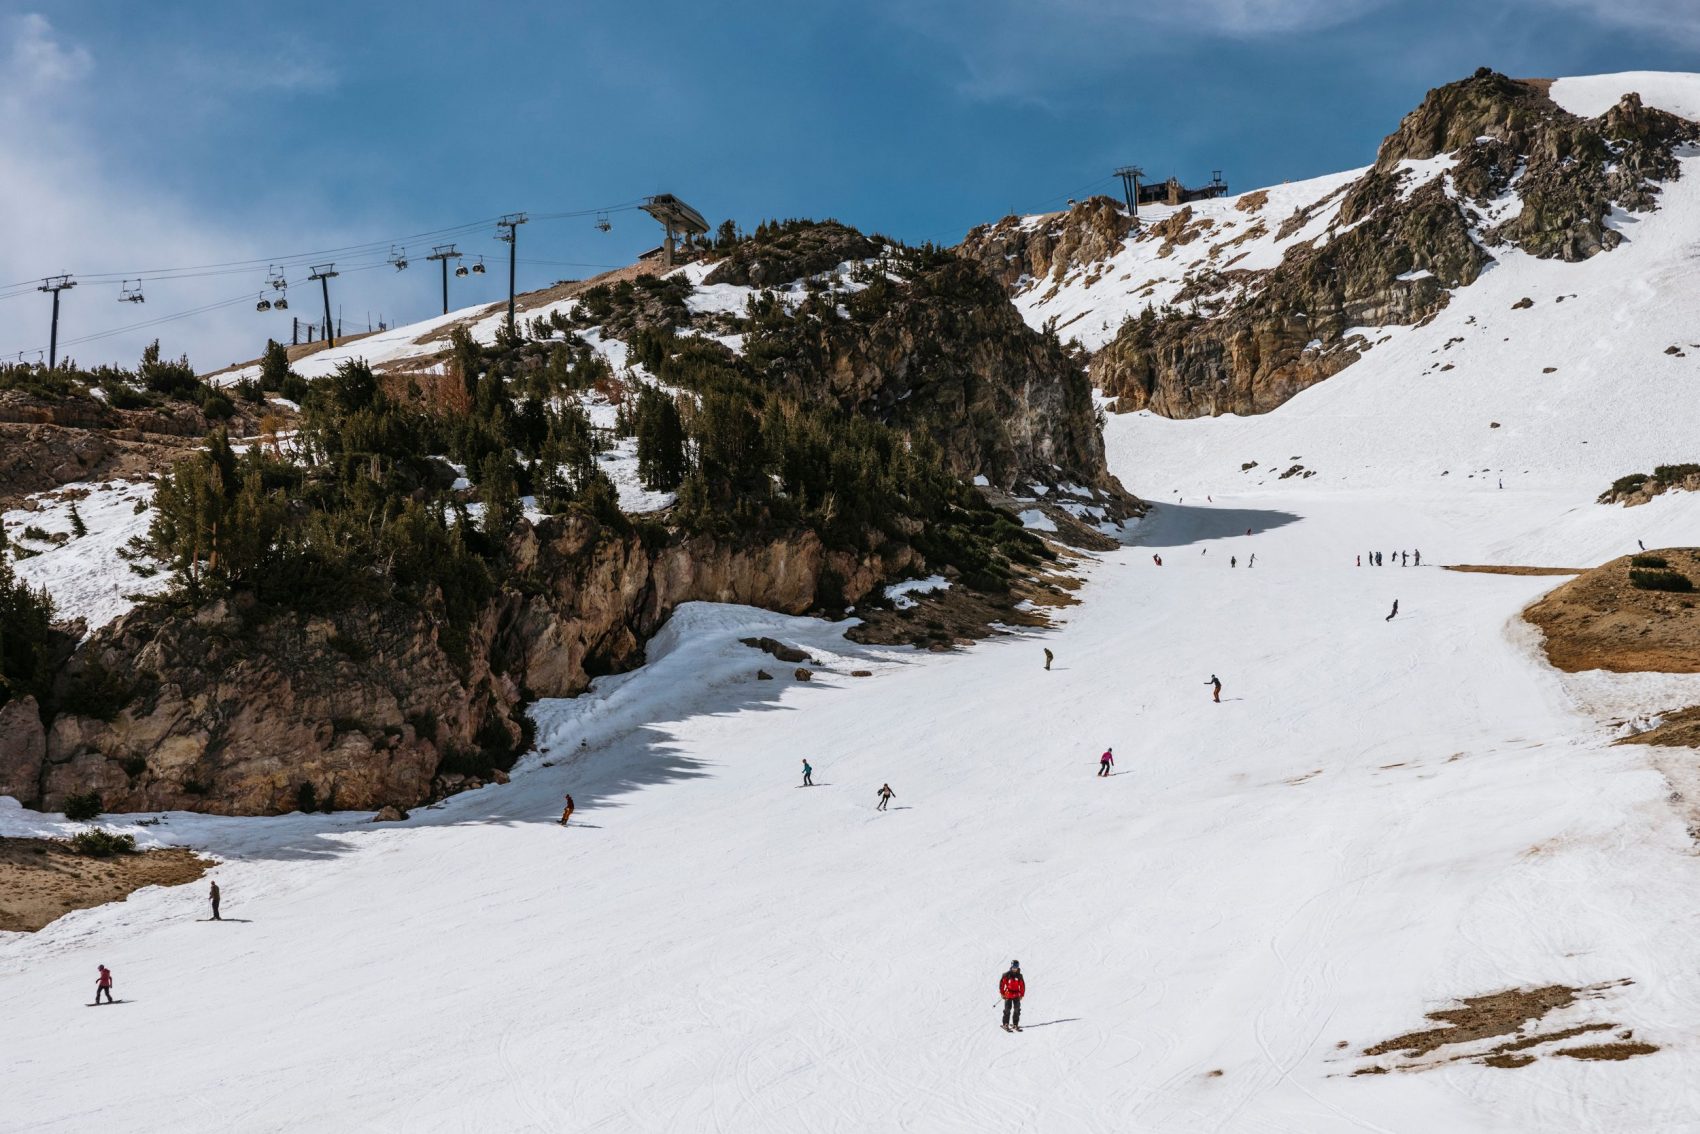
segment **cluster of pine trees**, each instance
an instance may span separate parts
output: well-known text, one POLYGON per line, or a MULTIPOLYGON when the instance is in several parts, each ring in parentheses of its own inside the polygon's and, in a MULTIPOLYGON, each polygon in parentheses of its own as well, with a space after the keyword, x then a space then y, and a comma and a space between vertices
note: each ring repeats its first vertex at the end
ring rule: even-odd
POLYGON ((0 533, 0 706, 15 697, 33 695, 40 699, 47 693, 51 671, 50 661, 54 610, 52 600, 46 591, 33 589, 17 578, 12 568, 4 535, 0 533))

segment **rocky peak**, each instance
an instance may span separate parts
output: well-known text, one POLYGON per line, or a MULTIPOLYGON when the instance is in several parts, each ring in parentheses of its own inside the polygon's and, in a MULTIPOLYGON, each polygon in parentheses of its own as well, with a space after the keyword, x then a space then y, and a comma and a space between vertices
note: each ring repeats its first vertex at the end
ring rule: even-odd
POLYGON ((1122 205, 1110 197, 1099 195, 1074 203, 1065 211, 1036 218, 1006 217, 994 224, 978 226, 969 232, 957 252, 980 263, 1006 290, 1016 290, 1027 280, 1037 286, 1040 281, 1060 282, 1075 266, 1102 262, 1120 252, 1133 223, 1122 205))

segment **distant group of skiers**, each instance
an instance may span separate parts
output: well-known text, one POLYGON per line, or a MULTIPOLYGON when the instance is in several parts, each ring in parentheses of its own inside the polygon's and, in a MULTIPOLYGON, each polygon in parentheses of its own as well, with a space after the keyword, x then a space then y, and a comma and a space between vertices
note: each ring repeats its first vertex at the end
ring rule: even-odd
MULTIPOLYGON (((1408 552, 1400 551, 1392 553, 1395 565, 1404 566, 1421 566, 1421 554, 1419 549, 1408 552)), ((1367 553, 1369 565, 1378 567, 1385 565, 1382 553, 1377 551, 1367 553)), ((1359 554, 1355 565, 1360 567, 1364 565, 1365 555, 1359 554)))

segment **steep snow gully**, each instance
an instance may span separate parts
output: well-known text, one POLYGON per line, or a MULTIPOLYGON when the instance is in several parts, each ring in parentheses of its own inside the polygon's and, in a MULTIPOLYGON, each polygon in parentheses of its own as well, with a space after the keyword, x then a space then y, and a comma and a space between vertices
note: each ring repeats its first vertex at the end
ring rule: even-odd
MULTIPOLYGON (((1691 156, 1657 212, 1637 220, 1625 246, 1576 266, 1509 257, 1444 311, 1263 418, 1172 421, 1129 413, 1107 425, 1113 471, 1159 506, 1125 547, 1096 557, 1061 625, 943 656, 851 644, 835 625, 722 605, 683 607, 653 645, 650 665, 538 710, 538 745, 513 778, 385 825, 356 814, 230 820, 173 813, 137 835, 216 854, 228 923, 203 923, 204 888, 152 889, 0 941, 1 1130, 1161 1131, 1178 1132, 1691 1131, 1700 1127, 1700 856, 1646 747, 1613 747, 1613 716, 1700 703, 1700 677, 1556 673, 1516 613, 1558 579, 1448 572, 1430 563, 1589 566, 1635 547, 1697 543, 1700 495, 1671 493, 1631 510, 1591 502, 1618 475, 1694 455, 1700 362, 1662 353, 1700 298, 1689 250, 1700 214, 1700 172, 1691 156), (1484 1066, 1467 1044, 1408 1061, 1362 1054, 1462 997, 1544 985, 1602 988, 1527 1032, 1611 1025, 1657 1050, 1619 1061, 1552 1058, 1553 1040, 1527 1066, 1484 1066), (813 682, 756 681, 752 634, 794 642, 819 660, 813 682), (997 977, 1017 957, 1028 980, 1023 1035, 998 1029, 997 977), (123 1009, 85 1009, 100 962, 112 968, 123 1009), (1356 567, 1359 554, 1420 548, 1424 568, 1356 567), (1418 377, 1449 338, 1458 370, 1418 377), (1116 775, 1094 775, 1104 746, 1116 746, 1116 775), (555 824, 564 792, 579 804, 570 828, 555 824), (898 792, 890 812, 873 810, 882 781, 898 792)), ((0 801, 0 833, 40 833, 62 825, 0 801)))

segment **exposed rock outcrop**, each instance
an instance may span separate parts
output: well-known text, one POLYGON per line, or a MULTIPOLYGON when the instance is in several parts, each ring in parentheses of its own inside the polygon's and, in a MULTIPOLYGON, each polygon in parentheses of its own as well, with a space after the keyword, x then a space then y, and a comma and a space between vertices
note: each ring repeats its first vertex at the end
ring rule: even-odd
POLYGON ((814 533, 743 547, 698 539, 654 550, 577 512, 516 526, 509 547, 517 566, 509 583, 446 643, 441 612, 390 602, 317 615, 267 609, 238 597, 186 612, 144 606, 96 634, 63 671, 57 695, 64 705, 43 738, 33 702, 19 701, 0 710, 0 794, 15 794, 28 805, 57 810, 70 792, 97 790, 109 811, 182 809, 229 814, 280 814, 305 804, 346 809, 408 808, 497 777, 528 741, 523 709, 530 697, 577 695, 596 676, 641 664, 644 644, 678 604, 694 600, 747 603, 798 614, 814 607, 823 572, 843 581, 846 600, 857 601, 877 584, 920 566, 920 557, 905 546, 861 558, 825 550, 814 533), (90 712, 84 704, 103 698, 110 711, 90 712))
POLYGON ((1029 279, 1061 281, 1076 265, 1101 263, 1120 252, 1133 223, 1122 205, 1109 197, 1100 195, 1072 204, 1066 211, 1035 218, 1007 217, 993 224, 972 228, 957 251, 977 262, 1005 288, 1013 291, 1029 279))
MULTIPOLYGON (((1265 272, 1235 271, 1202 274, 1179 294, 1192 308, 1151 311, 1127 324, 1092 360, 1093 379, 1123 411, 1145 409, 1173 417, 1263 413, 1353 363, 1369 345, 1350 328, 1420 324, 1447 304, 1450 290, 1472 284, 1492 258, 1490 248, 1511 244, 1537 256, 1578 260, 1612 248, 1622 237, 1605 223, 1612 209, 1645 210, 1656 207, 1657 181, 1677 177, 1676 146, 1700 139, 1700 125, 1643 105, 1632 93, 1597 118, 1584 119, 1563 110, 1548 98, 1545 83, 1512 80, 1484 69, 1468 79, 1432 91, 1382 144, 1375 165, 1343 193, 1337 213, 1323 235, 1290 248, 1279 265, 1265 272), (1416 171, 1409 164, 1450 154, 1450 169, 1416 171)), ((1294 230, 1312 220, 1312 211, 1302 210, 1282 226, 1294 230)))
POLYGON ((837 317, 805 304, 796 320, 763 331, 751 344, 752 352, 771 348, 766 377, 809 397, 830 397, 847 409, 912 433, 922 433, 940 447, 953 473, 964 478, 985 477, 990 486, 1008 490, 1022 485, 1072 483, 1099 491, 1117 519, 1143 510, 1108 471, 1098 419, 1082 363, 1052 336, 1035 332, 1024 323, 996 280, 971 259, 942 255, 901 283, 880 283, 853 297, 849 318, 837 317))

